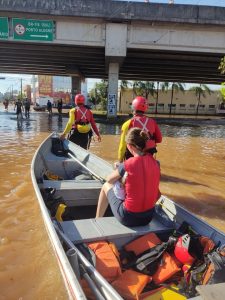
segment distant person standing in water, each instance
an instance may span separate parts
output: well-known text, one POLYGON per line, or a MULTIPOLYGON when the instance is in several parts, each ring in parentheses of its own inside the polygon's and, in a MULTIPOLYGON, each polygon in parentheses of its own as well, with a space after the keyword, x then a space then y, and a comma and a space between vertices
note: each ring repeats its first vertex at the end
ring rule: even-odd
POLYGON ((24 111, 24 109, 22 101, 18 99, 15 103, 14 110, 16 109, 16 111, 17 119, 21 118, 22 120, 22 111, 24 111))
POLYGON ((26 98, 24 103, 25 111, 25 117, 28 118, 29 118, 30 114, 30 101, 26 98))
POLYGON ((8 111, 9 100, 7 99, 5 99, 3 103, 4 106, 6 111, 8 111))
POLYGON ((62 112, 63 103, 61 98, 60 100, 58 100, 57 106, 58 112, 61 116, 62 112))
POLYGON ((49 114, 52 114, 52 104, 50 100, 48 100, 47 105, 47 109, 49 114))
POLYGON ((63 133, 62 132, 61 139, 65 139, 66 135, 69 134, 69 140, 80 146, 85 149, 88 149, 89 147, 92 135, 92 128, 95 133, 99 142, 101 141, 101 138, 92 113, 88 106, 85 105, 85 97, 81 94, 77 94, 75 97, 75 103, 76 107, 71 109, 69 112, 69 119, 63 133))

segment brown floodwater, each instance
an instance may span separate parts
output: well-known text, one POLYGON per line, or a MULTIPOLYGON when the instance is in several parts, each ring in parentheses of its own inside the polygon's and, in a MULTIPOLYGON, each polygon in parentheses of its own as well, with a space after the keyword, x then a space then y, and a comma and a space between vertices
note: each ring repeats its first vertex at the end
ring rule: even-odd
MULTIPOLYGON (((50 245, 33 189, 30 176, 30 164, 35 151, 41 142, 53 131, 61 132, 67 122, 66 118, 60 119, 54 114, 50 119, 46 113, 31 113, 30 120, 17 122, 13 111, 5 112, 0 108, 0 131, 1 135, 0 154, 0 174, 1 178, 0 203, 0 300, 67 299, 66 293, 64 289, 58 266, 50 245)), ((225 195, 224 191, 225 183, 225 126, 200 126, 196 127, 159 125, 164 135, 162 144, 158 146, 157 160, 160 159, 162 176, 160 186, 162 194, 167 195, 219 229, 225 232, 225 195)), ((102 135, 102 143, 92 142, 91 151, 112 163, 116 161, 119 138, 119 126, 98 124, 102 135)))

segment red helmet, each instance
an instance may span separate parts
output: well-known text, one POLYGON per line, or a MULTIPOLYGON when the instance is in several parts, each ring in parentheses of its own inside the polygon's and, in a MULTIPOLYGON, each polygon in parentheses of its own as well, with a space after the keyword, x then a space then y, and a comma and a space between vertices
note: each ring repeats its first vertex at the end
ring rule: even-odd
POLYGON ((134 111, 140 111, 145 112, 147 110, 148 106, 147 99, 141 96, 137 96, 132 102, 132 107, 134 111))
POLYGON ((86 103, 85 102, 85 97, 81 94, 77 94, 75 97, 75 104, 77 105, 86 103))
POLYGON ((194 262, 195 258, 191 256, 191 255, 189 252, 191 238, 189 234, 186 234, 178 238, 178 240, 175 246, 174 253, 177 259, 184 264, 190 264, 190 265, 194 262))

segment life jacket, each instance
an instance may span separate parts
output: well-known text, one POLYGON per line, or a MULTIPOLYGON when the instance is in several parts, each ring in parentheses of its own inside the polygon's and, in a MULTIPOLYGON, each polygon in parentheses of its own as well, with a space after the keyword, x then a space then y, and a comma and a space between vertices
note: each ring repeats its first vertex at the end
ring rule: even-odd
POLYGON ((132 270, 125 270, 116 280, 112 282, 112 285, 119 294, 125 299, 139 299, 139 296, 145 287, 151 280, 149 276, 142 274, 132 270))
POLYGON ((87 246, 95 253, 96 259, 96 268, 99 273, 108 281, 111 282, 116 279, 120 276, 122 272, 121 269, 119 262, 115 253, 112 247, 108 242, 104 241, 99 241, 97 242, 93 242, 87 243, 87 246))
POLYGON ((153 233, 149 233, 137 239, 126 245, 122 251, 123 263, 125 260, 124 269, 131 268, 138 272, 151 276, 155 284, 159 284, 163 282, 171 277, 180 270, 180 268, 176 261, 166 250, 169 243, 161 242, 159 238, 153 233), (125 254, 127 250, 127 255, 125 254))
POLYGON ((77 129, 79 133, 87 133, 91 130, 91 126, 90 121, 88 118, 88 110, 86 107, 84 112, 81 108, 77 107, 76 108, 74 113, 75 115, 75 123, 73 127, 77 129))
POLYGON ((160 170, 159 166, 154 158, 149 153, 143 156, 133 157, 129 159, 124 162, 125 170, 128 175, 125 183, 126 197, 124 203, 126 209, 131 212, 142 212, 147 211, 153 208, 158 198, 159 184, 160 174, 160 170), (136 181, 138 177, 138 182, 136 181))
POLYGON ((145 116, 134 116, 131 121, 130 124, 129 129, 133 127, 137 127, 140 128, 147 133, 149 138, 146 144, 146 149, 156 148, 155 135, 155 121, 152 119, 145 116))

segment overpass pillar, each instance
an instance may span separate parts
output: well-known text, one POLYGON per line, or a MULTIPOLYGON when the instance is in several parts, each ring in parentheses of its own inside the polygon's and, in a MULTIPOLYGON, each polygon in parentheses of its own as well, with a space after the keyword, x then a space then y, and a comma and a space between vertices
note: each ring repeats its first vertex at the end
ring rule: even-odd
POLYGON ((81 77, 76 76, 72 76, 72 88, 71 92, 72 96, 71 94, 72 98, 72 104, 74 101, 74 96, 79 93, 81 93, 81 77))
POLYGON ((109 63, 108 78, 108 93, 107 112, 107 117, 116 117, 117 113, 117 107, 118 93, 118 89, 119 71, 119 63, 109 63))
POLYGON ((106 63, 108 66, 108 90, 107 113, 107 117, 116 117, 117 113, 118 88, 119 72, 120 65, 124 62, 123 61, 126 56, 127 46, 127 24, 109 23, 106 26, 106 34, 105 51, 105 55, 106 63))

